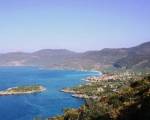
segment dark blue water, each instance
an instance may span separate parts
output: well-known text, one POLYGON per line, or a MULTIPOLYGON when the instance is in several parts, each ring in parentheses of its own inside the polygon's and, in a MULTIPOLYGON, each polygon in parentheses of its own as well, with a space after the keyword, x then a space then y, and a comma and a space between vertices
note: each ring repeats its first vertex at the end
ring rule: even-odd
POLYGON ((39 84, 44 86, 47 90, 41 93, 32 94, 24 95, 1 96, 0 97, 0 120, 33 120, 33 118, 38 117, 46 118, 60 114, 62 114, 64 108, 76 108, 80 106, 84 102, 82 99, 78 99, 73 97, 69 94, 64 93, 59 91, 63 89, 61 88, 74 86, 85 83, 82 79, 88 76, 95 75, 99 73, 93 72, 74 71, 62 70, 50 70, 42 69, 27 67, 2 67, 4 68, 0 68, 0 90, 6 89, 10 87, 29 85, 39 84))

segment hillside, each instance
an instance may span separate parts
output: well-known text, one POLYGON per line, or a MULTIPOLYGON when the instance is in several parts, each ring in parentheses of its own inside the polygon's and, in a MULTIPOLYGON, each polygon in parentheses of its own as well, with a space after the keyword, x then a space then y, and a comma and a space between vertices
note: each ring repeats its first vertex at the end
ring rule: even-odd
POLYGON ((106 48, 102 50, 98 51, 88 51, 83 53, 79 53, 63 49, 45 49, 41 50, 31 53, 16 52, 4 54, 0 54, 0 66, 35 66, 53 68, 58 68, 87 69, 101 69, 113 67, 120 68, 150 68, 150 63, 149 65, 150 59, 150 42, 148 42, 141 45, 135 47, 129 48, 112 49, 106 48))
POLYGON ((133 68, 150 68, 150 63, 149 65, 150 61, 150 42, 149 42, 142 44, 138 46, 131 48, 128 49, 128 55, 118 60, 114 63, 114 66, 118 67, 133 68))
POLYGON ((92 82, 91 84, 80 86, 74 88, 70 88, 76 91, 73 93, 80 94, 84 94, 84 96, 87 96, 85 100, 85 105, 82 106, 78 109, 67 109, 64 111, 64 115, 60 116, 57 116, 53 118, 49 118, 49 120, 149 120, 150 118, 150 113, 149 115, 150 109, 150 75, 132 74, 118 73, 117 77, 118 76, 117 80, 101 80, 94 83, 92 82), (121 75, 123 77, 118 77, 121 75))

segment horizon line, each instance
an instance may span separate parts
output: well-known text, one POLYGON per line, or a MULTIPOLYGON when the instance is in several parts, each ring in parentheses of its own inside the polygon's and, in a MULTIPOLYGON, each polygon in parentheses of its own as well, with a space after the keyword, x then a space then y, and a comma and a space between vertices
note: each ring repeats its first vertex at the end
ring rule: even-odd
POLYGON ((20 50, 16 51, 18 50, 14 51, 13 50, 11 51, 5 52, 1 52, 0 54, 4 54, 15 53, 27 53, 31 54, 29 53, 34 53, 44 50, 64 50, 76 53, 85 53, 91 51, 100 51, 106 49, 126 49, 134 47, 139 46, 146 43, 150 43, 150 41, 146 41, 148 42, 144 42, 130 47, 114 47, 114 48, 112 47, 108 48, 96 49, 90 49, 92 50, 88 49, 90 50, 81 51, 77 51, 64 48, 52 48, 54 49, 50 48, 41 48, 36 50, 26 51, 18 51, 20 50))

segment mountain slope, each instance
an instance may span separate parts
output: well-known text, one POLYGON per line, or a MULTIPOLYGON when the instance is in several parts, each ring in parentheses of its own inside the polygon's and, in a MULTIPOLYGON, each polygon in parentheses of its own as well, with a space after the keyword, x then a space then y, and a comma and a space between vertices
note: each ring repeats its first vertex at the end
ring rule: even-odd
POLYGON ((78 53, 71 51, 63 49, 45 49, 37 51, 32 53, 14 52, 15 53, 0 54, 0 66, 35 66, 53 68, 60 68, 87 69, 101 69, 110 67, 123 68, 150 68, 150 42, 148 42, 141 45, 135 47, 129 48, 112 49, 106 48, 102 50, 98 51, 89 51, 82 53, 78 53))
POLYGON ((133 68, 150 68, 150 42, 148 42, 143 44, 142 44, 138 46, 131 48, 128 49, 128 54, 127 56, 122 58, 118 60, 114 63, 114 66, 118 67, 133 68))

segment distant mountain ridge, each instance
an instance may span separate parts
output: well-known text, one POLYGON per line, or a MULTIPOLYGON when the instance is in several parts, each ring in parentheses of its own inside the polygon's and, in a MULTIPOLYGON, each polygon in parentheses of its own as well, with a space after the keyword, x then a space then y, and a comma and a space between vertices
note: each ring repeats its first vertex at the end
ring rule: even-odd
POLYGON ((64 49, 45 49, 34 52, 33 53, 15 52, 3 54, 0 54, 0 66, 34 66, 52 68, 59 68, 78 69, 95 69, 99 70, 105 68, 113 67, 118 68, 150 68, 150 42, 148 42, 141 44, 141 45, 130 48, 124 48, 114 49, 106 48, 102 50, 98 51, 88 51, 83 53, 79 53, 71 51, 64 49))

